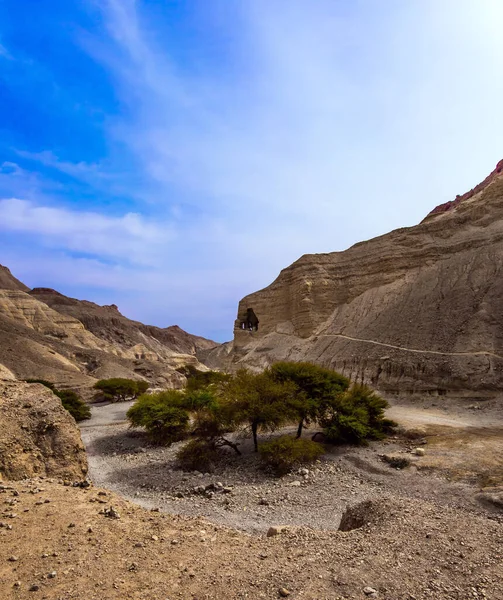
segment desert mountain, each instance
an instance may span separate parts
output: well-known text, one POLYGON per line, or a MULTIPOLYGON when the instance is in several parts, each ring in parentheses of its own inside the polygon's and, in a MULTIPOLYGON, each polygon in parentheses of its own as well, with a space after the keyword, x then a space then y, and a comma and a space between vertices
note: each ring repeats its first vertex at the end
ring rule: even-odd
POLYGON ((15 290, 27 292, 30 289, 20 281, 15 278, 7 267, 0 265, 0 289, 9 290, 15 290))
POLYGON ((386 235, 357 244, 343 252, 303 256, 283 271, 269 287, 245 297, 239 304, 231 361, 259 368, 279 359, 309 360, 332 367, 357 380, 372 384, 384 392, 447 394, 472 397, 488 397, 497 395, 503 384, 503 166, 502 160, 485 181, 466 194, 436 208, 417 226, 393 231, 386 235), (258 331, 246 326, 248 308, 252 309, 259 321, 258 331))
POLYGON ((0 364, 3 372, 9 372, 19 378, 42 378, 52 381, 59 387, 74 388, 86 396, 96 380, 109 377, 128 377, 147 380, 156 386, 179 387, 185 378, 176 370, 187 363, 204 369, 195 356, 198 351, 214 348, 217 344, 203 338, 191 335, 176 326, 165 328, 147 326, 122 316, 116 306, 99 306, 93 303, 69 298, 54 290, 46 288, 29 289, 11 275, 7 268, 0 267, 0 364))

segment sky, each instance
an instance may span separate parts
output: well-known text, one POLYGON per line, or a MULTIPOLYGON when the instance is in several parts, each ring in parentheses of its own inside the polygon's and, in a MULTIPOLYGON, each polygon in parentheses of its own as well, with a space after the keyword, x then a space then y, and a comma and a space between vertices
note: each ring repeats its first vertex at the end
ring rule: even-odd
POLYGON ((176 324, 193 333, 221 341, 231 339, 238 302, 243 296, 269 285, 285 267, 306 253, 334 252, 399 227, 416 225, 432 208, 474 187, 503 159, 503 35, 503 1, 493 0, 51 0, 50 7, 39 0, 0 0, 0 262, 31 287, 52 287, 69 296, 117 306, 125 316, 163 327, 176 324))

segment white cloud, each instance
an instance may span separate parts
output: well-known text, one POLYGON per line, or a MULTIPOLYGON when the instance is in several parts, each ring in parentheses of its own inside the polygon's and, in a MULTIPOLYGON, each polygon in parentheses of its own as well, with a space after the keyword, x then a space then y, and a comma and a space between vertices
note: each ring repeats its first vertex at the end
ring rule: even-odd
MULTIPOLYGON (((138 319, 169 312, 173 319, 188 323, 192 314, 206 314, 209 307, 231 334, 235 306, 242 295, 269 284, 281 269, 304 253, 333 251, 399 226, 417 224, 433 207, 469 189, 485 177, 501 157, 503 126, 499 117, 503 100, 503 39, 499 32, 503 11, 501 0, 403 0, 343 2, 294 0, 196 3, 209 38, 224 45, 217 58, 197 54, 198 41, 182 61, 175 55, 181 39, 170 39, 170 29, 149 12, 155 4, 132 0, 104 0, 100 4, 108 32, 100 40, 86 40, 86 48, 111 71, 122 113, 107 120, 110 149, 117 143, 136 158, 143 187, 132 190, 139 201, 148 200, 139 214, 115 216, 56 207, 27 193, 13 194, 25 200, 0 200, 0 229, 34 234, 48 247, 85 252, 96 257, 92 260, 57 256, 39 267, 59 281, 77 281, 79 285, 112 289, 124 296, 138 319)), ((117 182, 107 176, 119 162, 110 155, 108 165, 62 160, 60 154, 48 151, 20 155, 109 191, 117 182)))
POLYGON ((130 213, 117 217, 112 217, 93 212, 82 212, 47 206, 38 206, 30 201, 12 198, 0 200, 0 230, 13 231, 34 235, 50 246, 105 257, 119 258, 134 263, 147 264, 158 261, 159 248, 171 241, 175 238, 175 232, 169 224, 155 224, 147 221, 138 214, 130 213))
POLYGON ((45 166, 53 168, 63 173, 79 179, 85 179, 102 177, 106 176, 105 172, 100 169, 100 165, 93 163, 87 163, 83 161, 76 163, 61 160, 51 151, 46 150, 38 153, 21 150, 15 151, 20 157, 39 162, 45 166))

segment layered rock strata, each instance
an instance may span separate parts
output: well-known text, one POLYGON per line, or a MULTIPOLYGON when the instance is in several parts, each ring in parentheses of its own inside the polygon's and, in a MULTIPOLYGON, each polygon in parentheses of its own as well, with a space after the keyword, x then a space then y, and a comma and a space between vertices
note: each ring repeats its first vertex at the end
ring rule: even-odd
POLYGON ((418 226, 396 230, 386 235, 358 244, 343 252, 304 256, 283 271, 270 286, 246 297, 239 303, 231 362, 261 368, 278 359, 309 360, 332 367, 359 381, 367 382, 386 392, 450 394, 473 397, 497 396, 503 386, 503 165, 501 161, 493 173, 479 186, 444 210, 435 210, 418 226), (241 328, 249 308, 253 309, 260 322, 258 332, 241 328))

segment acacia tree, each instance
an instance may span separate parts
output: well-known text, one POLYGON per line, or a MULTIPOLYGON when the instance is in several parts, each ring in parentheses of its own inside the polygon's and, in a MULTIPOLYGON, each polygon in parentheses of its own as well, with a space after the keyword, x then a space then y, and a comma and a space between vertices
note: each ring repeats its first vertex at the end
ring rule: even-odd
POLYGON ((298 421, 297 438, 301 437, 303 428, 313 421, 321 421, 343 392, 349 388, 349 380, 342 375, 330 369, 308 362, 278 362, 271 366, 269 370, 270 376, 279 383, 292 383, 295 389, 291 402, 292 408, 297 414, 298 421))
POLYGON ((235 423, 249 426, 252 434, 255 451, 258 452, 258 430, 274 431, 282 425, 296 417, 296 411, 292 403, 296 387, 290 382, 282 383, 274 380, 268 371, 256 375, 241 368, 222 390, 228 404, 227 409, 231 411, 235 423))
POLYGON ((147 381, 122 378, 111 378, 100 380, 94 384, 94 389, 99 390, 97 395, 112 402, 134 400, 147 391, 149 385, 147 381))

